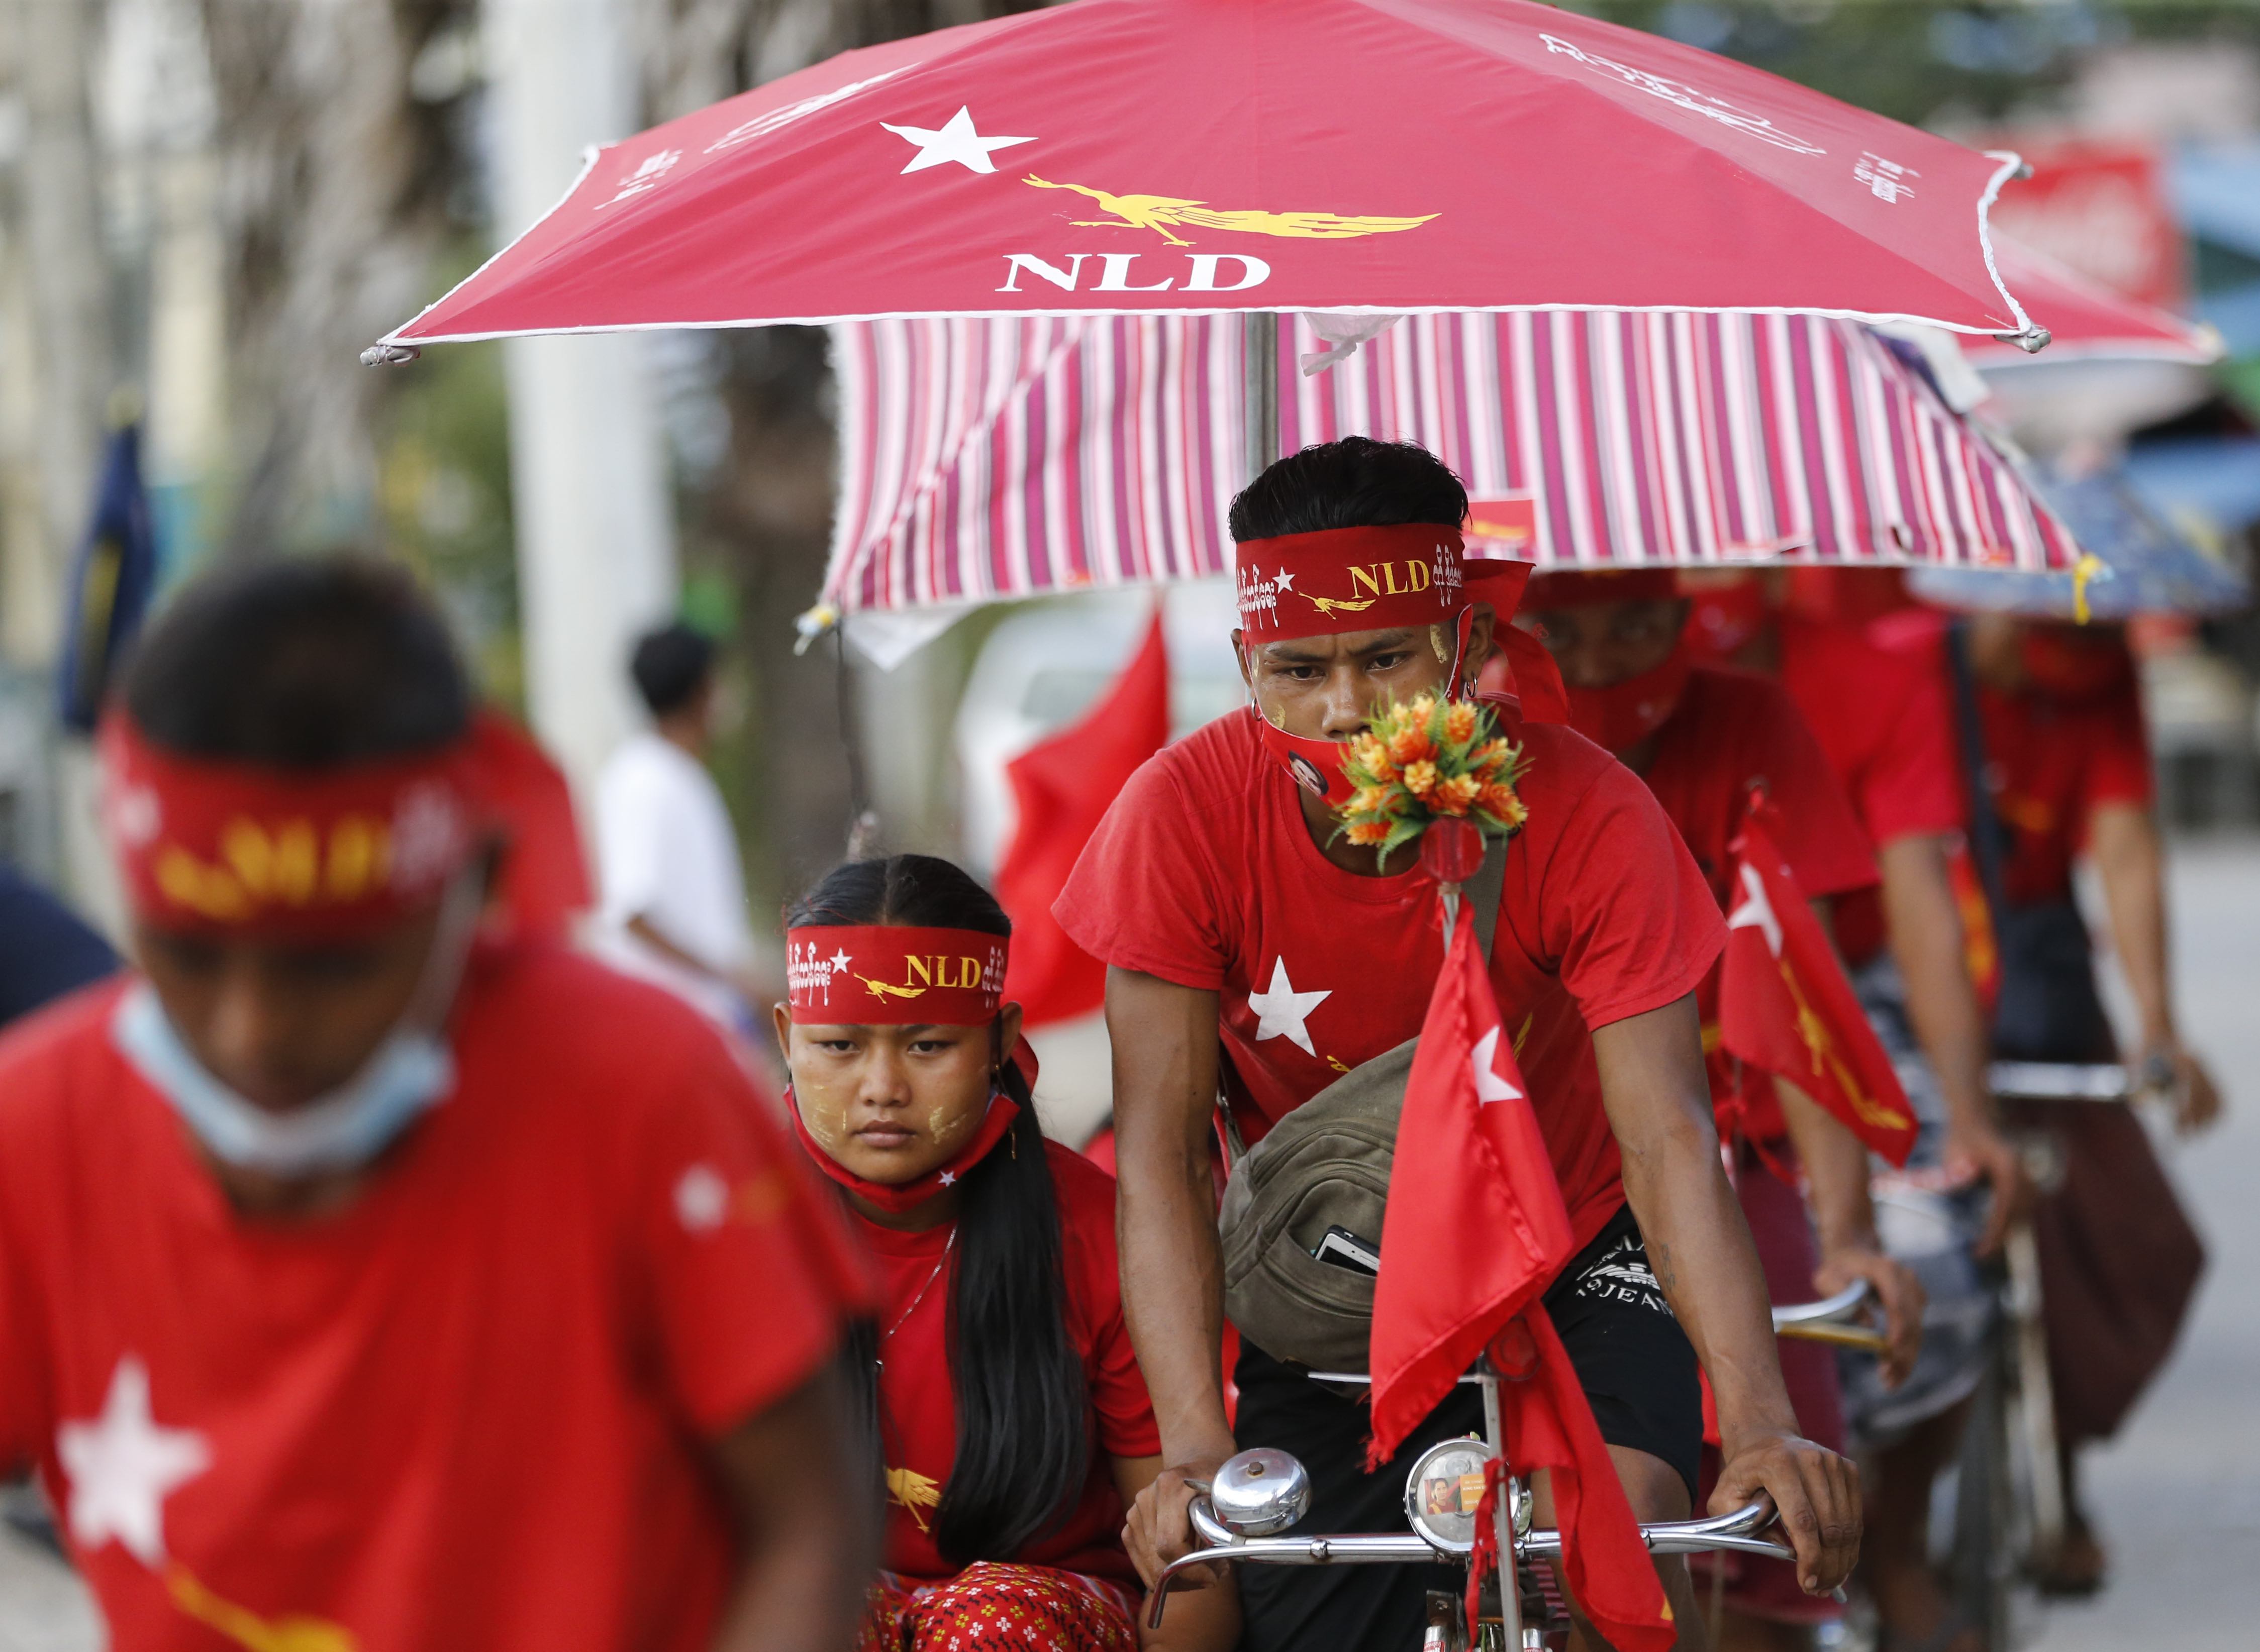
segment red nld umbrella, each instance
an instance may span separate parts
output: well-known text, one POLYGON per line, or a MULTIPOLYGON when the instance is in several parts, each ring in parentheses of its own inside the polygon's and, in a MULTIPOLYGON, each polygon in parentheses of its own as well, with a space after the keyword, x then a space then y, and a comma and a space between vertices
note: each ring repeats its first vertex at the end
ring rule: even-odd
POLYGON ((1523 0, 1081 0, 848 54, 597 152, 566 200, 468 281, 385 341, 386 347, 543 332, 723 325, 913 315, 1281 311, 1459 311, 1541 306, 1776 310, 1925 320, 1961 332, 2042 338, 1992 269, 1985 217, 2017 158, 1979 154, 1752 68, 1674 42, 1523 0))

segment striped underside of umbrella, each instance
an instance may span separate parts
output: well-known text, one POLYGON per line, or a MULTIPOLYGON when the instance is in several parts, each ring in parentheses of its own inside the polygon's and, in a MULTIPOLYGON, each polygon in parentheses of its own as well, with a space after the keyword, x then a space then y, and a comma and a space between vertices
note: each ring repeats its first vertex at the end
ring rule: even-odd
MULTIPOLYGON (((1306 322, 1297 323, 1298 350, 1282 350, 1282 449, 1356 433, 1419 442, 1458 472, 1477 504, 1472 528, 1491 551, 1556 566, 1767 565, 1786 561, 2040 569, 2073 567, 2079 548, 1984 432, 1948 409, 1905 348, 1856 323, 1820 317, 1651 311, 1541 311, 1411 316, 1322 374, 1301 375, 1296 357, 1323 347, 1306 322)), ((944 606, 1221 574, 1231 565, 1225 513, 1241 476, 1239 316, 898 319, 833 327, 842 434, 842 483, 825 599, 845 612, 944 606)))

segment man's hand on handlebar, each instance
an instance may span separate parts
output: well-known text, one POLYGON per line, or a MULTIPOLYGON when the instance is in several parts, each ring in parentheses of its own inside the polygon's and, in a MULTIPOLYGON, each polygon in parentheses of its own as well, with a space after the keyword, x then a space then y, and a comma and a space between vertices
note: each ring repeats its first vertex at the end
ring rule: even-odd
POLYGON ((1918 1277, 1909 1269, 1877 1249, 1865 1246, 1845 1246, 1824 1255, 1814 1274, 1814 1285, 1823 1297, 1831 1296, 1863 1279, 1870 1284, 1884 1313, 1887 1347, 1877 1355, 1882 1380, 1887 1389, 1896 1389, 1912 1373, 1920 1346, 1926 1296, 1918 1277))
POLYGON ((1988 1184, 1993 1195, 1984 1230, 1975 1248, 1980 1257, 1996 1254, 2011 1223, 2029 1216, 2037 1192, 2020 1150, 1989 1121, 1961 1121, 1949 1127, 1943 1154, 1945 1168, 1959 1181, 1981 1180, 1988 1184))
MULTIPOLYGON (((1189 1516, 1192 1499, 1212 1478, 1224 1459, 1220 1457, 1165 1469, 1134 1499, 1122 1534, 1125 1547, 1146 1586, 1151 1590, 1165 1565, 1199 1546, 1189 1516)), ((1220 1565, 1191 1566, 1171 1577, 1171 1590, 1206 1588, 1223 1580, 1224 1571, 1220 1565)))
POLYGON ((1862 1506, 1857 1469, 1849 1460, 1787 1432, 1768 1432, 1730 1440, 1722 1451, 1726 1462, 1706 1508, 1713 1515, 1727 1514, 1748 1505, 1762 1493, 1771 1497, 1782 1531, 1795 1549, 1799 1584, 1807 1594, 1825 1594, 1842 1584, 1857 1560, 1862 1527, 1862 1506))

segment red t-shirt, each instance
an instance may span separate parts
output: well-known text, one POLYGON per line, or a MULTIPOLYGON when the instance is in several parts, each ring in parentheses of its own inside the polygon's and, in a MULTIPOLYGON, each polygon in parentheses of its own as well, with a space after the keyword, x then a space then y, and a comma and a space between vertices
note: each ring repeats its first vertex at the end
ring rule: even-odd
POLYGON ((2137 688, 2131 680, 2105 697, 2068 704, 2035 693, 2005 695, 1981 688, 1978 698, 1987 755, 1986 780, 2007 838, 2008 857, 2003 873, 2005 897, 2013 906, 2070 898, 2073 861, 2084 846, 2090 812, 2100 805, 2115 802, 2147 805, 2152 797, 2151 762, 2137 688))
MULTIPOLYGON (((1262 749, 1251 711, 1241 709, 1164 749, 1137 772, 1099 826, 1053 910, 1076 943, 1111 964, 1219 994, 1227 1098, 1248 1142, 1344 1072, 1419 1034, 1443 958, 1435 887, 1406 852, 1390 876, 1362 876, 1330 863, 1309 835, 1294 781, 1262 749)), ((1618 1153, 1602 1105, 1588 1030, 1664 1005, 1695 990, 1721 950, 1725 930, 1717 905, 1647 787, 1607 754, 1561 726, 1509 725, 1530 762, 1520 787, 1530 819, 1509 847, 1491 976, 1581 1247, 1622 1205, 1618 1153)))
POLYGON ((1644 777, 1691 852, 1723 910, 1731 904, 1732 840, 1740 828, 1749 789, 1759 782, 1779 811, 1784 829, 1779 847, 1807 898, 1832 898, 1875 885, 1877 876, 1871 844, 1821 746, 1786 691, 1772 681, 1732 669, 1697 666, 1677 707, 1659 732, 1656 752, 1644 777))
POLYGON ((457 1084, 340 1213, 303 1222, 250 1222, 232 1211, 171 1109, 112 1047, 117 983, 89 990, 11 1031, 0 1055, 0 1463, 38 1463, 119 1652, 209 1652, 290 1619, 359 1652, 704 1650, 732 1571, 731 1525, 699 1448, 784 1397, 833 1356, 844 1310, 869 1300, 845 1226, 715 1033, 672 998, 557 949, 527 945, 476 955, 457 1011, 457 1084))
MULTIPOLYGON (((1963 820, 1963 791, 1953 719, 1951 690, 1940 640, 1940 616, 1909 612, 1864 623, 1818 622, 1785 615, 1778 620, 1782 681, 1819 740, 1871 841, 1879 847, 1904 836, 1959 833, 1963 820)), ((1841 952, 1856 964, 1874 955, 1885 940, 1881 904, 1873 895, 1855 895, 1838 905, 1835 932, 1841 952)))
MULTIPOLYGON (((1124 1319, 1114 1223, 1115 1184, 1112 1177, 1062 1145, 1046 1144, 1056 1191, 1069 1335, 1082 1356, 1089 1402, 1090 1473, 1082 1498, 1067 1521, 1010 1559, 1111 1578, 1137 1589, 1137 1575, 1119 1539, 1125 1513, 1109 1460, 1152 1456, 1161 1450, 1158 1429, 1124 1319)), ((888 1494, 884 1567, 914 1579, 936 1580, 956 1573, 933 1544, 932 1518, 955 1459, 956 1420, 946 1334, 958 1256, 949 1243, 955 1222, 910 1234, 861 1220, 857 1225, 878 1260, 883 1280, 881 1410, 888 1494)))
MULTIPOLYGON (((1732 669, 1698 666, 1678 704, 1663 727, 1645 778, 1692 855, 1723 912, 1735 904, 1731 844, 1739 831, 1751 784, 1762 781, 1783 823, 1780 848, 1807 898, 1840 898, 1874 888, 1874 852, 1827 758, 1786 692, 1774 682, 1732 669)), ((1747 1113, 1738 1112, 1733 1069, 1714 1055, 1710 1070, 1722 1130, 1736 1126, 1769 1140, 1784 1128, 1766 1090, 1747 1113)), ((1717 1018, 1718 970, 1713 969, 1698 994, 1709 1046, 1717 1018)))

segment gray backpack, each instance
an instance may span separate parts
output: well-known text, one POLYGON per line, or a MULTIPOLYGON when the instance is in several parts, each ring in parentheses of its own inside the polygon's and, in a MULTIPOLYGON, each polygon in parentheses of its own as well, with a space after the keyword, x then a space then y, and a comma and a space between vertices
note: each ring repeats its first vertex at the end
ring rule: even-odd
MULTIPOLYGON (((1236 1156, 1219 1212, 1225 1311, 1243 1336, 1274 1358, 1320 1370, 1366 1371, 1376 1281, 1372 1276, 1318 1258, 1315 1254, 1332 1228, 1340 1226, 1378 1255, 1398 1119, 1418 1037, 1355 1067, 1288 1114, 1253 1148, 1236 1156)), ((1505 846, 1494 842, 1464 890, 1485 957, 1490 955, 1504 881, 1505 846)))

